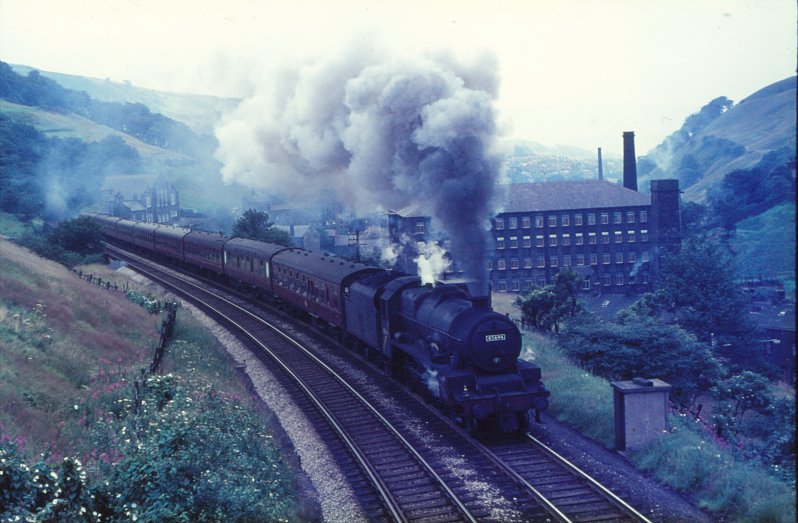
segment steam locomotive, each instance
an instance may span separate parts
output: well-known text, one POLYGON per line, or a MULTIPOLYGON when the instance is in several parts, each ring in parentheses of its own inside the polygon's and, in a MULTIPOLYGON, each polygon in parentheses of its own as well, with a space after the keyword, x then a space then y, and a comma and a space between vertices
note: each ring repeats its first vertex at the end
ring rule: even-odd
POLYGON ((169 226, 132 221, 99 214, 90 214, 110 242, 167 259, 245 287, 262 297, 278 301, 283 305, 336 329, 350 346, 360 346, 379 358, 391 374, 434 403, 453 419, 472 432, 487 430, 508 433, 525 430, 532 411, 537 415, 547 409, 549 392, 541 380, 541 368, 520 359, 521 335, 513 322, 492 310, 488 298, 472 298, 463 286, 445 284, 423 285, 418 277, 301 249, 169 226))

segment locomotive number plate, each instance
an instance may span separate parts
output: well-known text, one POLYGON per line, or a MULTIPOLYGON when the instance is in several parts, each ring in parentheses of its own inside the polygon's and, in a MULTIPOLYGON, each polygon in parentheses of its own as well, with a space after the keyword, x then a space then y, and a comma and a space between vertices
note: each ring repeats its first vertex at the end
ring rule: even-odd
POLYGON ((506 335, 504 334, 495 334, 493 335, 486 335, 485 337, 485 341, 488 342, 501 341, 506 340, 506 335))

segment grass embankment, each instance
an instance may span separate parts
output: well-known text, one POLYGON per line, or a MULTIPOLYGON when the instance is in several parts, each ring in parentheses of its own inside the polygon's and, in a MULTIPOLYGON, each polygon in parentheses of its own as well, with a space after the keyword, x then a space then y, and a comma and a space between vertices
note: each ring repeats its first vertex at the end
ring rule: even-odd
MULTIPOLYGON (((629 454, 630 459, 641 469, 648 471, 661 482, 685 493, 699 506, 718 516, 723 516, 733 521, 783 522, 788 523, 795 521, 795 484, 778 478, 763 467, 740 459, 727 445, 713 437, 712 432, 700 423, 677 415, 669 415, 671 431, 643 449, 629 454)), ((541 366, 545 383, 551 391, 549 414, 610 449, 614 448, 614 422, 612 390, 608 381, 592 375, 569 361, 561 352, 555 340, 539 333, 524 331, 524 344, 523 357, 541 366)))
MULTIPOLYGON (((124 296, 86 282, 61 266, 38 257, 6 241, 0 240, 0 405, 0 521, 31 518, 44 521, 201 520, 300 520, 314 517, 297 497, 293 474, 279 452, 263 420, 252 412, 252 405, 230 359, 211 334, 196 323, 187 311, 179 310, 173 340, 167 349, 161 375, 150 376, 137 397, 133 381, 141 379, 140 369, 148 367, 157 339, 160 316, 148 314, 124 296)), ((136 283, 103 266, 83 268, 121 286, 136 287, 136 283)))

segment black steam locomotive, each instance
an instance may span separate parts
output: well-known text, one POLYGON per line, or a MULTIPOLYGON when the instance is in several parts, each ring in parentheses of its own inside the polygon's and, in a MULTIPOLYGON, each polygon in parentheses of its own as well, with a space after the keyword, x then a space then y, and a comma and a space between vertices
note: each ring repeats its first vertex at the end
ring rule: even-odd
POLYGON ((492 310, 488 298, 472 298, 464 287, 449 284, 423 285, 418 277, 383 269, 301 249, 168 226, 131 221, 105 215, 91 214, 109 241, 160 256, 245 286, 261 296, 275 300, 337 329, 351 345, 359 345, 379 357, 391 374, 422 394, 471 431, 485 429, 511 432, 525 429, 530 411, 538 413, 547 409, 549 392, 542 384, 540 367, 518 359, 521 348, 520 333, 513 322, 492 310))

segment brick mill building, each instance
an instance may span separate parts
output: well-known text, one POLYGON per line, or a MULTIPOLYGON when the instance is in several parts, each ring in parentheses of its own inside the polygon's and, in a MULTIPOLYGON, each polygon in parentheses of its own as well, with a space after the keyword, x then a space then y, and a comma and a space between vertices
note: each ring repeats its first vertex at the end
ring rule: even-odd
MULTIPOLYGON (((503 185, 503 208, 492 221, 494 248, 487 261, 493 291, 517 292, 551 283, 559 271, 572 270, 582 277, 582 288, 586 291, 606 293, 640 293, 652 290, 662 254, 678 250, 681 242, 680 193, 678 179, 651 180, 650 195, 638 192, 633 132, 624 132, 624 181, 622 185, 603 180, 599 149, 599 179, 503 185)), ((413 243, 432 240, 446 244, 431 234, 429 216, 416 207, 389 213, 389 235, 395 243, 401 237, 412 238, 413 243)), ((415 252, 400 257, 397 269, 412 272, 416 271, 412 261, 415 252)))

